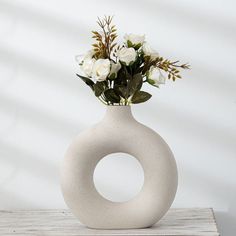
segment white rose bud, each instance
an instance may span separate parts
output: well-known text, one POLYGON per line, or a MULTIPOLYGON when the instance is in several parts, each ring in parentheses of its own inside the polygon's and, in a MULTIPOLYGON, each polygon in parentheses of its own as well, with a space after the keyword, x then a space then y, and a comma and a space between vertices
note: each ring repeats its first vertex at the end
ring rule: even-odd
POLYGON ((164 84, 165 82, 165 78, 162 74, 159 68, 155 67, 156 66, 151 66, 148 72, 147 73, 147 79, 148 83, 149 83, 154 86, 159 87, 160 84, 164 84))
POLYGON ((153 60, 157 58, 159 55, 147 42, 145 42, 142 47, 143 52, 145 56, 150 56, 153 60))
POLYGON ((86 53, 87 54, 81 55, 77 55, 75 58, 76 60, 79 64, 81 69, 86 76, 91 77, 92 75, 93 63, 94 65, 95 59, 93 58, 94 52, 95 51, 91 50, 86 53))
POLYGON ((121 62, 128 66, 129 65, 133 63, 136 59, 137 54, 134 48, 128 48, 124 47, 120 49, 117 54, 118 57, 121 62))
POLYGON ((93 69, 94 64, 96 60, 93 58, 87 58, 83 60, 81 64, 81 68, 85 75, 89 77, 93 76, 92 75, 93 69))
POLYGON ((87 51, 88 52, 84 55, 84 59, 91 59, 94 55, 95 51, 94 53, 94 50, 91 50, 87 51))
POLYGON ((117 74, 121 67, 121 65, 118 61, 118 63, 114 63, 112 60, 111 65, 111 67, 109 75, 110 80, 111 79, 115 79, 117 76, 117 74))
POLYGON ((127 34, 124 37, 125 40, 128 47, 135 47, 137 49, 142 46, 142 43, 143 45, 145 39, 145 35, 128 34, 127 34))
POLYGON ((95 61, 93 68, 93 72, 92 75, 94 79, 98 81, 102 81, 106 80, 106 79, 110 72, 110 60, 108 59, 97 59, 99 60, 95 61))
POLYGON ((77 55, 75 56, 75 60, 80 64, 78 65, 82 65, 83 61, 87 59, 92 59, 94 55, 94 51, 92 50, 90 50, 86 52, 86 54, 81 55, 77 55))

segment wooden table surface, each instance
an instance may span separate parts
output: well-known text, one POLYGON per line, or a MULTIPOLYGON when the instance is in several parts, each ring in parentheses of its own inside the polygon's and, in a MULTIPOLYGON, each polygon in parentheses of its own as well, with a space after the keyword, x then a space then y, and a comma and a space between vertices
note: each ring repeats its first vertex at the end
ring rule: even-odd
POLYGON ((131 235, 138 236, 155 236, 153 235, 162 236, 218 236, 219 234, 217 228, 213 211, 211 208, 194 208, 186 209, 180 208, 182 209, 170 209, 169 211, 162 220, 151 228, 142 229, 120 230, 99 230, 89 229, 81 225, 75 217, 71 214, 69 210, 56 209, 50 210, 24 210, 6 211, 4 210, 0 211, 0 235, 3 236, 15 235, 22 236, 76 236, 89 235, 112 236, 116 235, 125 236, 131 235))

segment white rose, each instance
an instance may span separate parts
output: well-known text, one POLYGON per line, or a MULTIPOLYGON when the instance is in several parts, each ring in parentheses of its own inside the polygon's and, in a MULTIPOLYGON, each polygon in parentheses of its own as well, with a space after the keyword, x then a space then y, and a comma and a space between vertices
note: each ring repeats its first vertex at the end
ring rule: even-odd
POLYGON ((115 79, 117 76, 117 74, 121 67, 121 65, 118 61, 118 63, 111 62, 111 67, 110 71, 109 76, 111 79, 115 79))
POLYGON ((120 61, 128 66, 129 65, 136 60, 136 56, 137 56, 136 52, 134 48, 128 48, 124 47, 122 48, 118 51, 117 55, 120 61))
POLYGON ((147 73, 147 77, 148 83, 152 84, 152 85, 157 87, 161 84, 164 84, 165 82, 165 78, 162 74, 159 68, 155 67, 156 66, 151 66, 148 72, 147 73))
POLYGON ((75 59, 79 64, 80 65, 82 65, 83 61, 87 59, 92 59, 94 55, 95 51, 94 53, 94 50, 90 50, 86 52, 86 54, 81 55, 77 55, 76 54, 75 59))
POLYGON ((90 77, 92 76, 93 68, 94 64, 96 60, 93 58, 87 58, 83 60, 80 65, 81 65, 81 69, 84 73, 86 76, 90 77))
POLYGON ((150 59, 155 59, 160 55, 146 42, 145 42, 142 47, 143 52, 145 56, 149 56, 152 58, 150 59))
POLYGON ((95 61, 93 68, 93 73, 92 75, 94 79, 98 81, 102 81, 106 80, 106 79, 110 72, 110 60, 108 59, 97 59, 99 60, 95 61))
POLYGON ((94 52, 95 51, 91 50, 86 53, 87 54, 81 55, 77 55, 75 58, 78 63, 79 63, 81 69, 86 76, 91 77, 92 73, 93 65, 95 61, 94 57, 93 59, 94 52))
POLYGON ((145 39, 145 35, 128 34, 127 34, 124 37, 125 40, 128 46, 129 47, 136 46, 140 47, 143 43, 145 39))
POLYGON ((88 52, 84 55, 84 59, 91 59, 94 55, 94 50, 91 50, 87 51, 88 52))

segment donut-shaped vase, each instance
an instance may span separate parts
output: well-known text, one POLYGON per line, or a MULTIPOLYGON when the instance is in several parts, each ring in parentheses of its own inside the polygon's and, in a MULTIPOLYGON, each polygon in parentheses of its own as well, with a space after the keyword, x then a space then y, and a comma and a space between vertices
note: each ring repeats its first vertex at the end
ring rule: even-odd
POLYGON ((64 198, 66 203, 76 217, 78 217, 79 221, 90 228, 103 229, 120 229, 143 228, 150 227, 161 219, 170 207, 176 194, 178 178, 176 163, 173 155, 170 149, 164 140, 156 132, 140 123, 134 119, 129 106, 108 106, 106 114, 103 120, 89 129, 83 132, 76 137, 71 144, 68 149, 61 167, 61 185, 64 198), (129 154, 136 158, 142 166, 144 173, 144 184, 139 194, 129 201, 120 203, 107 200, 98 193, 94 185, 93 176, 95 168, 99 161, 104 157, 110 154, 120 152, 129 154))

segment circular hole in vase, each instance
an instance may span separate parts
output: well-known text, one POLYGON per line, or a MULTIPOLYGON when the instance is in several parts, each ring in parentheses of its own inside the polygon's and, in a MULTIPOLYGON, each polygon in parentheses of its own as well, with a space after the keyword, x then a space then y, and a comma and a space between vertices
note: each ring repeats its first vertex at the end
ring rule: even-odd
POLYGON ((130 200, 134 198, 141 191, 144 181, 144 172, 142 167, 140 163, 137 159, 130 155, 125 153, 115 153, 106 156, 99 161, 94 171, 93 179, 95 187, 99 194, 103 196, 104 198, 113 202, 125 202, 130 200))

